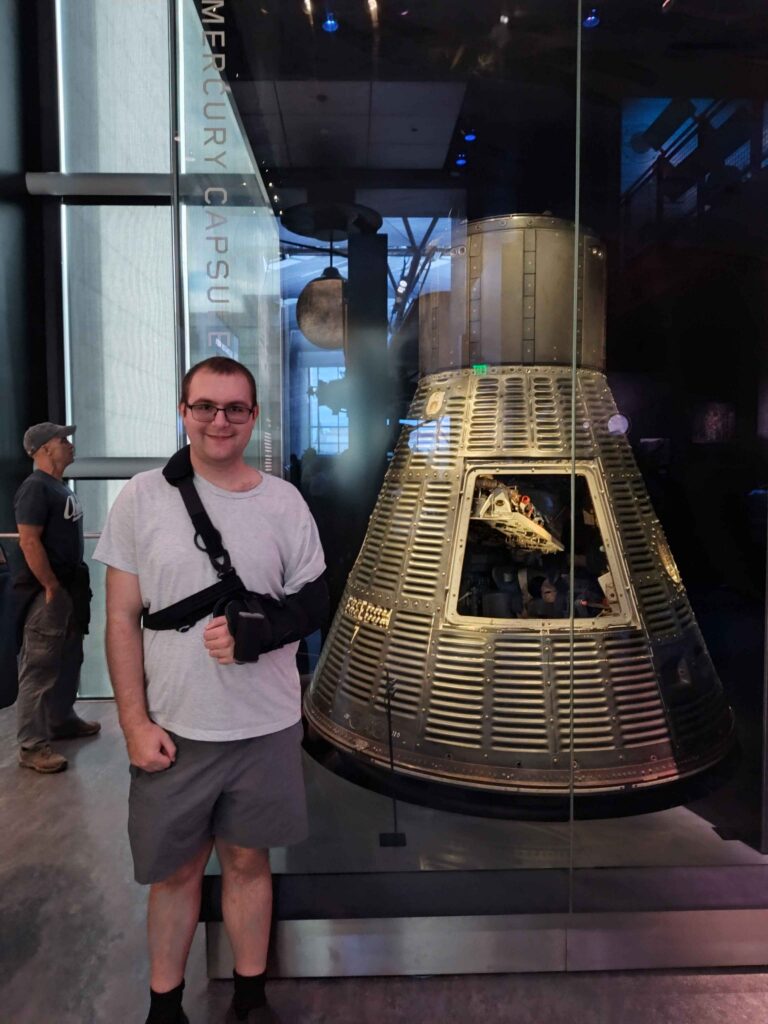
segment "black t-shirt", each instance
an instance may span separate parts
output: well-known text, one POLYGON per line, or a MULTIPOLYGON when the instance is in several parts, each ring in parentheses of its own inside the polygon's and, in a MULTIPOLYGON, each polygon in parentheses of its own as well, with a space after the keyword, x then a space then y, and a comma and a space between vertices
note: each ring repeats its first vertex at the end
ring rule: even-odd
MULTIPOLYGON (((77 496, 65 485, 46 472, 36 469, 21 485, 14 498, 15 517, 17 524, 43 527, 41 539, 53 571, 61 581, 66 582, 74 570, 83 560, 84 549, 82 517, 83 511, 77 496)), ((34 577, 25 561, 18 574, 17 582, 32 582, 34 577)))

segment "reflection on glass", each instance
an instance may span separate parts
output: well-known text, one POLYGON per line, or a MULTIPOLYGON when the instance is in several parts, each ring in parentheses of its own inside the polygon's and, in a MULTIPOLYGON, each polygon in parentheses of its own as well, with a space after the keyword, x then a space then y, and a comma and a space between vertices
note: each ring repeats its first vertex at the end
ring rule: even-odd
POLYGON ((349 448, 349 425, 343 390, 344 370, 340 367, 308 367, 308 385, 307 392, 309 396, 308 435, 309 444, 303 446, 302 451, 307 447, 314 448, 319 455, 337 454, 349 448))
POLYGON ((427 457, 433 454, 450 452, 451 448, 456 442, 456 438, 461 428, 460 424, 452 422, 451 416, 446 414, 437 418, 423 422, 416 421, 413 429, 408 435, 407 444, 409 449, 416 455, 427 457))
MULTIPOLYGON (((713 769, 671 787, 667 797, 651 792, 634 802, 635 815, 599 823, 578 820, 574 825, 575 865, 580 868, 621 868, 626 892, 638 883, 634 867, 685 866, 673 874, 660 872, 649 889, 639 887, 632 909, 651 910, 701 906, 703 888, 696 868, 708 866, 707 906, 715 906, 739 879, 734 867, 759 861, 755 846, 765 848, 763 718, 765 503, 758 514, 753 494, 764 493, 765 451, 758 412, 766 375, 764 318, 765 234, 762 197, 768 157, 768 105, 751 84, 758 39, 764 39, 764 16, 756 4, 716 12, 669 2, 631 17, 619 12, 607 33, 584 40, 584 103, 580 144, 583 154, 598 146, 606 158, 581 177, 581 207, 586 222, 596 222, 609 242, 608 371, 629 421, 628 437, 654 505, 650 547, 664 585, 681 593, 684 580, 691 607, 677 627, 665 626, 660 643, 652 635, 660 623, 641 563, 637 568, 638 591, 645 602, 666 719, 671 722, 674 760, 679 770, 693 746, 684 733, 702 722, 717 676, 722 680, 724 700, 732 706, 740 749, 713 769), (608 64, 622 58, 601 101, 590 95, 608 64), (693 55, 683 66, 672 53, 693 55), (719 55, 708 49, 715 32, 719 55), (642 95, 652 75, 652 95, 642 95)), ((575 910, 595 910, 596 896, 579 871, 574 877, 575 910)), ((705 758, 718 746, 716 734, 700 740, 705 758)), ((607 650, 600 661, 611 665, 607 650)))
MULTIPOLYGON (((223 3, 209 3, 202 6, 202 21, 194 0, 179 0, 178 13, 180 76, 180 168, 182 173, 214 175, 223 173, 254 176, 255 163, 248 139, 233 101, 227 77, 227 11, 223 3)), ((266 190, 252 178, 241 185, 252 194, 258 188, 266 199, 266 190)))
POLYGON ((106 567, 92 558, 97 540, 86 540, 85 559, 90 572, 92 596, 89 633, 84 639, 84 659, 81 671, 78 695, 83 698, 113 697, 105 656, 104 637, 106 623, 105 598, 106 567))
POLYGON ((625 236, 623 240, 626 255, 635 254, 652 239, 675 226, 683 231, 715 205, 727 200, 729 193, 751 179, 761 166, 768 146, 763 129, 764 111, 747 99, 663 99, 655 98, 625 99, 622 111, 621 187, 625 236))
POLYGON ((248 451, 267 472, 282 473, 282 360, 280 329, 278 229, 272 199, 277 203, 277 193, 268 193, 231 94, 226 75, 226 31, 219 5, 204 5, 199 15, 193 0, 182 0, 179 6, 180 72, 180 155, 181 237, 188 366, 217 354, 245 363, 256 377, 260 412, 248 451))

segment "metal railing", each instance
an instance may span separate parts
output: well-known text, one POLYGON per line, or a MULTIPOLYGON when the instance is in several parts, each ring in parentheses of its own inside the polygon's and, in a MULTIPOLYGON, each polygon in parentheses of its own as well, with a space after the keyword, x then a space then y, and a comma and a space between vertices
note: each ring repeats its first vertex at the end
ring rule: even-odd
MULTIPOLYGON (((18 540, 20 534, 8 532, 9 533, 0 533, 0 540, 9 539, 18 540)), ((101 532, 94 533, 84 533, 84 539, 97 539, 101 537, 101 532)))

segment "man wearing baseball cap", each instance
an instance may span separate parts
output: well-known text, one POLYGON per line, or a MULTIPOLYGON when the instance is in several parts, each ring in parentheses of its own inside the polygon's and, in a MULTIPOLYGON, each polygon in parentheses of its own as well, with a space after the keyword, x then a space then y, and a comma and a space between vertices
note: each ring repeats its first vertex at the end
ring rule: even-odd
POLYGON ((23 438, 24 451, 34 460, 34 471, 26 478, 13 499, 23 564, 14 581, 22 628, 17 715, 20 765, 45 774, 60 772, 67 767, 67 758, 51 749, 50 740, 96 735, 101 723, 84 721, 73 712, 83 654, 83 635, 88 631, 90 594, 88 570, 83 561, 83 512, 77 497, 63 482, 63 473, 74 457, 74 447, 70 439, 77 427, 46 422, 29 427, 23 438))

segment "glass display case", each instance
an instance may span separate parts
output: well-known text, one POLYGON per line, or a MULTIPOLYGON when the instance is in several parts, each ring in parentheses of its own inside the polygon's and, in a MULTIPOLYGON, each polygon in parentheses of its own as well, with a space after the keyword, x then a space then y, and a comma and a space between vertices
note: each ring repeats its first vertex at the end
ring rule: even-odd
MULTIPOLYGON (((204 356, 221 352, 250 366, 259 383, 260 425, 249 453, 255 464, 296 484, 316 518, 326 555, 334 621, 301 648, 311 837, 296 848, 273 851, 277 924, 274 971, 285 975, 410 974, 765 963, 767 854, 764 652, 768 411, 765 190, 768 179, 768 106, 760 75, 768 50, 768 22, 757 0, 718 5, 696 0, 519 3, 342 3, 161 0, 147 5, 167 33, 168 59, 148 50, 156 74, 133 95, 152 128, 128 154, 110 126, 80 117, 95 75, 103 98, 121 112, 119 34, 135 32, 113 5, 91 0, 87 25, 58 4, 61 170, 70 174, 61 214, 66 414, 89 425, 72 474, 93 516, 103 516, 126 476, 167 456, 184 437, 173 411, 182 372, 204 356), (85 199, 76 175, 89 172, 109 202, 85 199), (84 32, 99 58, 86 72, 78 55, 84 32)), ((204 899, 211 975, 229 975, 216 863, 210 864, 204 899)), ((83 696, 107 693, 103 663, 91 648, 83 696)))

